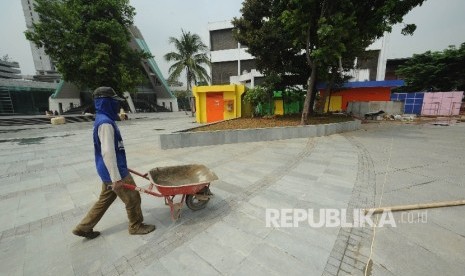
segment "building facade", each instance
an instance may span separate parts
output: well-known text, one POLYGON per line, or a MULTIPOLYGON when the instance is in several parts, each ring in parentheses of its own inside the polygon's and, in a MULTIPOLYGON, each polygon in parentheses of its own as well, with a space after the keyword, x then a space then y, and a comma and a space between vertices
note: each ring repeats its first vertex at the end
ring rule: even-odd
MULTIPOLYGON (((136 97, 143 99, 152 99, 156 105, 160 106, 170 111, 179 111, 177 99, 173 94, 169 86, 157 64, 153 57, 148 59, 144 59, 141 63, 148 79, 148 84, 138 87, 136 97)), ((129 30, 131 34, 131 39, 130 44, 134 49, 146 52, 153 56, 140 30, 135 26, 131 26, 129 30)))
POLYGON ((396 71, 399 67, 405 64, 410 58, 400 58, 396 59, 388 59, 386 63, 386 69, 385 76, 385 80, 393 80, 402 79, 402 77, 397 74, 396 71))
POLYGON ((0 60, 0 115, 33 115, 44 114, 46 110, 49 110, 48 99, 56 89, 56 83, 41 82, 23 79, 19 67, 19 63, 2 60, 0 60))
MULTIPOLYGON (((243 84, 250 88, 263 82, 263 75, 257 70, 255 59, 251 54, 247 53, 247 48, 239 44, 233 35, 233 24, 229 21, 222 21, 218 22, 213 22, 208 24, 210 40, 211 68, 212 85, 229 84, 243 84)), ((386 69, 385 50, 385 43, 383 38, 369 47, 364 56, 356 59, 354 64, 356 69, 351 70, 347 75, 351 77, 351 81, 379 81, 384 79, 386 69)))
POLYGON ((239 44, 233 36, 233 24, 229 21, 222 21, 218 22, 213 22, 208 25, 210 41, 211 69, 212 85, 231 84, 237 84, 242 83, 249 87, 252 87, 260 83, 263 75, 256 70, 255 58, 253 56, 246 52, 247 48, 239 44))
MULTIPOLYGON (((81 94, 90 91, 83 91, 72 84, 62 83, 61 76, 57 71, 53 61, 45 52, 43 47, 39 48, 32 41, 30 43, 36 73, 34 80, 45 82, 52 82, 56 83, 56 90, 50 98, 49 103, 51 108, 59 110, 60 113, 89 103, 81 101, 83 99, 90 99, 81 94)), ((142 60, 141 65, 146 72, 147 82, 137 88, 137 92, 134 96, 134 101, 139 102, 145 106, 147 111, 161 110, 168 111, 178 111, 178 105, 176 97, 172 94, 158 66, 153 58, 142 60)), ((32 30, 33 24, 39 21, 39 15, 34 10, 34 4, 35 0, 21 0, 24 14, 26 22, 27 30, 32 30)), ((129 29, 131 36, 130 46, 135 49, 151 53, 141 33, 136 26, 131 26, 129 29)))
POLYGON ((0 60, 0 78, 7 79, 21 79, 21 72, 19 68, 19 64, 18 62, 14 62, 4 61, 0 60))
MULTIPOLYGON (((61 77, 57 71, 53 61, 45 52, 44 47, 38 47, 31 41, 30 44, 34 65, 36 70, 36 74, 34 77, 35 80, 40 81, 50 82, 54 82, 58 83, 61 77)), ((38 13, 34 11, 34 0, 21 0, 22 5, 26 23, 26 27, 28 31, 33 30, 33 23, 39 22, 39 17, 38 13)))
POLYGON ((33 115, 44 114, 46 110, 49 110, 49 105, 48 101, 50 96, 52 95, 56 88, 56 83, 51 83, 30 81, 15 79, 6 79, 0 78, 0 115, 13 115, 18 114, 25 115, 23 114, 33 115))
MULTIPOLYGON (((168 111, 174 112, 179 111, 177 99, 172 93, 157 64, 153 58, 141 60, 141 64, 146 74, 146 82, 136 88, 137 92, 130 97, 129 101, 133 102, 135 106, 135 110, 130 111, 135 112, 168 111)), ((51 109, 54 110, 56 109, 60 114, 77 107, 91 105, 91 97, 82 94, 89 94, 89 91, 83 92, 73 84, 61 81, 56 90, 50 98, 49 103, 51 109)), ((131 36, 130 46, 137 50, 147 52, 152 55, 139 29, 135 26, 131 26, 129 29, 131 36)))

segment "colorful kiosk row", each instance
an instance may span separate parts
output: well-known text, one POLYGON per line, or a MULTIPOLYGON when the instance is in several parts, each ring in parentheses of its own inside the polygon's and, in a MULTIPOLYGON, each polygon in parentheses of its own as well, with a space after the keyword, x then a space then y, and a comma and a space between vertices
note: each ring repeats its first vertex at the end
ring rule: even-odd
MULTIPOLYGON (((331 93, 331 100, 330 102, 324 86, 318 86, 321 98, 324 100, 324 110, 337 111, 346 111, 349 102, 393 101, 400 101, 404 103, 404 114, 414 114, 426 116, 444 116, 459 115, 463 97, 463 91, 441 92, 394 93, 391 93, 391 88, 398 87, 405 85, 403 80, 391 80, 389 81, 379 81, 351 82, 345 83, 343 89, 331 93)), ((244 107, 242 101, 242 96, 245 92, 245 86, 234 84, 230 85, 193 86, 193 94, 195 98, 196 121, 200 123, 208 123, 241 117, 244 112, 244 107)), ((284 104, 278 90, 274 96, 274 107, 273 114, 284 114, 284 104)), ((299 109, 298 103, 296 108, 299 109)))

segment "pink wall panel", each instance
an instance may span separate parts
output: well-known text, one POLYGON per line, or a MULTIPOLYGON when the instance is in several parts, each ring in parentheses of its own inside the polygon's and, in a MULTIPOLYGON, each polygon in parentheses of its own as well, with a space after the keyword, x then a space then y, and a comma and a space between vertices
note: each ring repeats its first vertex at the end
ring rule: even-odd
POLYGON ((422 110, 421 115, 427 115, 433 116, 437 115, 442 116, 459 115, 460 108, 463 96, 463 91, 456 91, 452 92, 430 92, 424 94, 423 106, 422 110))

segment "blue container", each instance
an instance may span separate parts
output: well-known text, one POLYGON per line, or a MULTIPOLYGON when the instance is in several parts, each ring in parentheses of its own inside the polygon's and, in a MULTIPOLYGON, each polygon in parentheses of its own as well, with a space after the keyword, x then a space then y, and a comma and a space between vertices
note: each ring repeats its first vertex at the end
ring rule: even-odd
POLYGON ((422 92, 416 92, 412 93, 395 93, 391 94, 391 101, 399 101, 404 102, 404 114, 417 114, 417 115, 421 114, 422 107, 423 105, 424 93, 422 92))

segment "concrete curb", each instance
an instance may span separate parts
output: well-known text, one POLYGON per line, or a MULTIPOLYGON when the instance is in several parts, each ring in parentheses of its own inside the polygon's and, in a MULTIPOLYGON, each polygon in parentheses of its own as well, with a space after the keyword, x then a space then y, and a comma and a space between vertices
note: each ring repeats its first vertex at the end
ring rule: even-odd
POLYGON ((228 130, 197 132, 184 132, 160 135, 160 145, 161 149, 169 149, 189 147, 216 145, 224 144, 253 142, 279 140, 299 138, 303 138, 316 137, 351 131, 360 129, 361 121, 356 120, 348 122, 327 124, 290 127, 263 128, 253 129, 228 130))

